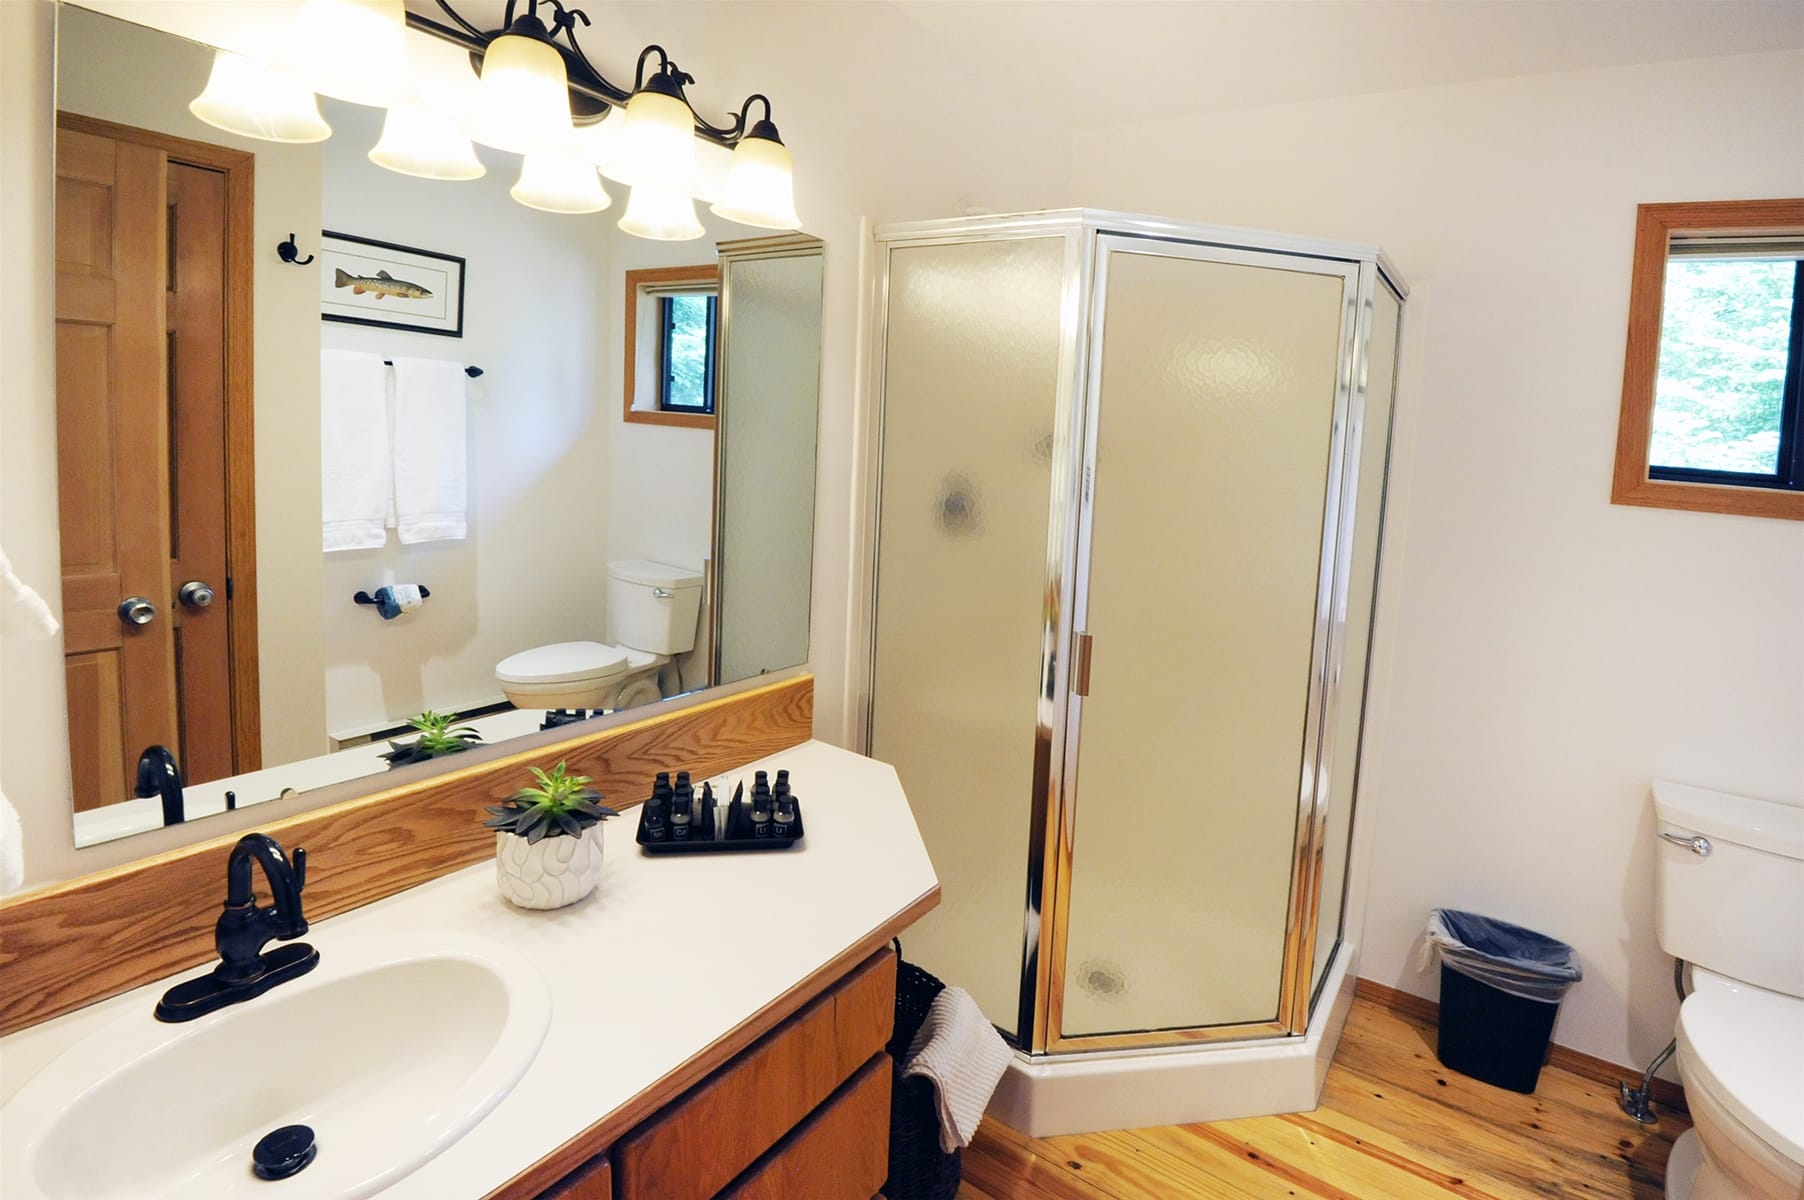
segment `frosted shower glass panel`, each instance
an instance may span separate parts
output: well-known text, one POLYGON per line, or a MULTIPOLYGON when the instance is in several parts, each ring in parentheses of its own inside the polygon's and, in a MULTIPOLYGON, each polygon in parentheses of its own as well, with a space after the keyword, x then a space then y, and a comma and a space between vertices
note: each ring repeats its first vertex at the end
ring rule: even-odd
POLYGON ((1060 1029, 1065 1036, 1274 1021, 1279 1011, 1343 304, 1342 276, 1118 250, 1107 255, 1086 627, 1095 639, 1089 695, 1081 701, 1076 817, 1060 1029))
POLYGON ((896 766, 945 892, 958 902, 924 919, 907 935, 907 957, 971 993, 990 1020, 1006 1031, 1017 1027, 1042 645, 1054 417, 1060 354, 1061 279, 1066 242, 1057 237, 899 248, 891 254, 883 403, 883 445, 871 753, 896 766))
POLYGON ((1329 799, 1324 845, 1323 870, 1311 988, 1316 993, 1340 936, 1368 664, 1392 404, 1401 309, 1397 298, 1381 283, 1376 287, 1359 461, 1345 617, 1345 639, 1337 709, 1329 744, 1333 749, 1328 778, 1329 799))
POLYGON ((797 516, 813 512, 820 357, 822 255, 818 250, 781 257, 722 261, 722 293, 730 310, 721 348, 721 376, 729 382, 718 419, 722 461, 742 469, 721 471, 718 539, 719 680, 743 679, 808 661, 813 523, 797 516))

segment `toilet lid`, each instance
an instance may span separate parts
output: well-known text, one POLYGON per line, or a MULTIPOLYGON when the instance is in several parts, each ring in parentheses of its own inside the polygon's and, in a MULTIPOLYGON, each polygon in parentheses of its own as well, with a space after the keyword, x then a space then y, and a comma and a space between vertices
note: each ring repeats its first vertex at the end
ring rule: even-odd
POLYGON ((1742 985, 1703 988, 1688 996, 1680 1008, 1679 1037, 1700 1083, 1755 1134, 1794 1162, 1804 1162, 1804 1000, 1742 985))
POLYGON ((576 641, 539 646, 510 656, 497 665, 495 673, 500 682, 521 684, 602 681, 626 673, 629 655, 621 649, 590 641, 576 641))

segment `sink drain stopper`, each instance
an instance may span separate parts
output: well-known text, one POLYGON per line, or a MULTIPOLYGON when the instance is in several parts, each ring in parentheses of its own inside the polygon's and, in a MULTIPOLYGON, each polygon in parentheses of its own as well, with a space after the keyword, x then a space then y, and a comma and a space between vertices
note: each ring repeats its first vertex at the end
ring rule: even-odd
POLYGON ((252 1151, 253 1173, 261 1179, 273 1181, 288 1178, 300 1172, 314 1160, 317 1150, 314 1131, 305 1124, 295 1124, 276 1129, 263 1137, 252 1151))

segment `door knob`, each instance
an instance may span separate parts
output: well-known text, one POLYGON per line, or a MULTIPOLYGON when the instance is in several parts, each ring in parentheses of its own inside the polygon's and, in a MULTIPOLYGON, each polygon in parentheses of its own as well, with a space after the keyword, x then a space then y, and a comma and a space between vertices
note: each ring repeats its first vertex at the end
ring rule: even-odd
POLYGON ((119 618, 126 624, 142 626, 154 620, 157 611, 153 603, 146 597, 134 596, 122 601, 118 608, 119 618))
POLYGON ((211 605, 215 597, 213 589, 202 581, 193 580, 183 584, 179 591, 179 600, 190 608, 202 609, 211 605))

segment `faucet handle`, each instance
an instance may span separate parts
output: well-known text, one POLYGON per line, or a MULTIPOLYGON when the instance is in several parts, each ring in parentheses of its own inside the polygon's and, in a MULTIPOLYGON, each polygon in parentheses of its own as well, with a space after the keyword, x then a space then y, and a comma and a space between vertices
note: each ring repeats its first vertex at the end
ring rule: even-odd
POLYGON ((296 847, 293 853, 292 865, 295 884, 295 889, 297 893, 304 889, 306 872, 307 854, 304 848, 296 847))

